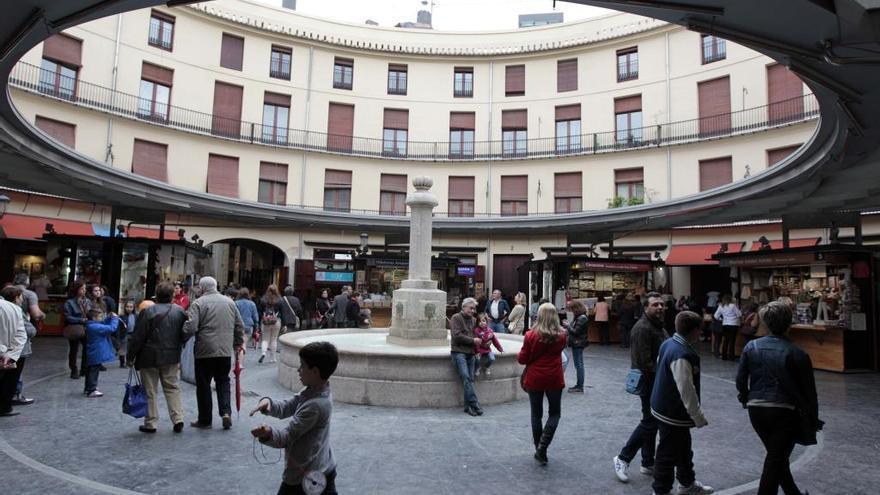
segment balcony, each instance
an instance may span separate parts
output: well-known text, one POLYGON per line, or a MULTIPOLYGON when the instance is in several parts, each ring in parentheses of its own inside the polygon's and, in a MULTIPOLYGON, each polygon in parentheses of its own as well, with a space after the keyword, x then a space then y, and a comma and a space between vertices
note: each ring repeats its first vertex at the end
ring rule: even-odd
POLYGON ((463 148, 461 142, 421 141, 408 140, 405 153, 386 153, 384 139, 341 135, 297 129, 266 128, 260 123, 226 119, 206 113, 171 105, 162 113, 145 115, 143 109, 147 102, 139 97, 80 80, 76 81, 76 92, 51 90, 41 80, 43 68, 19 61, 10 75, 9 85, 13 88, 68 104, 171 129, 251 144, 314 152, 394 160, 445 162, 497 161, 552 158, 617 152, 683 144, 739 136, 814 120, 819 116, 819 104, 813 94, 767 105, 700 119, 685 120, 666 124, 628 129, 626 135, 613 131, 591 133, 569 136, 568 146, 560 146, 555 137, 526 139, 512 149, 510 143, 502 140, 469 142, 463 148))

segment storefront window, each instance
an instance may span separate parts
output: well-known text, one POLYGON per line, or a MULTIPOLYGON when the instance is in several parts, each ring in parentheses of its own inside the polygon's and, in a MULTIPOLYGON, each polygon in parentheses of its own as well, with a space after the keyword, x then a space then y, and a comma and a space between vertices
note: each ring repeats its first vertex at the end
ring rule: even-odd
POLYGON ((124 246, 122 255, 120 289, 118 301, 123 302, 131 300, 137 305, 145 298, 146 293, 147 271, 147 260, 148 248, 146 244, 132 244, 124 246))
POLYGON ((103 251, 100 243, 81 243, 77 247, 75 264, 76 268, 75 275, 75 280, 90 284, 102 284, 103 256, 103 251))

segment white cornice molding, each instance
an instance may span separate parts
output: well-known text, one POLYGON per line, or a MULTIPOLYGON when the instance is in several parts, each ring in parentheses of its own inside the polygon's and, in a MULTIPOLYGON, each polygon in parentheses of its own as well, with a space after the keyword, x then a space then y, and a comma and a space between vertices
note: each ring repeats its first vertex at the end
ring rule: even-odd
POLYGON ((366 51, 412 55, 457 56, 474 57, 520 55, 579 47, 627 37, 671 26, 663 21, 627 14, 613 14, 590 19, 535 28, 502 31, 458 32, 368 26, 323 19, 247 0, 221 0, 204 3, 189 4, 186 8, 225 21, 270 33, 307 41, 366 51))

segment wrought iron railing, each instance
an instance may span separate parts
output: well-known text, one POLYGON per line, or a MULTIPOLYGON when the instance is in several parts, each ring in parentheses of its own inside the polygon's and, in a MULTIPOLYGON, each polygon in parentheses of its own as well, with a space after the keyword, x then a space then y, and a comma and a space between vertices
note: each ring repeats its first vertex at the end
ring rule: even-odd
POLYGON ((816 119, 819 114, 818 102, 812 94, 766 105, 714 116, 630 129, 547 138, 527 139, 525 148, 510 149, 510 143, 502 140, 469 142, 407 141, 406 153, 387 153, 382 139, 333 134, 272 126, 232 119, 171 105, 152 105, 150 100, 80 80, 62 81, 58 85, 46 84, 46 70, 24 62, 18 62, 8 81, 12 87, 72 104, 160 126, 247 143, 309 151, 400 160, 445 161, 474 161, 530 159, 585 155, 660 147, 742 135, 816 119), (150 108, 167 110, 165 115, 158 114, 150 108))

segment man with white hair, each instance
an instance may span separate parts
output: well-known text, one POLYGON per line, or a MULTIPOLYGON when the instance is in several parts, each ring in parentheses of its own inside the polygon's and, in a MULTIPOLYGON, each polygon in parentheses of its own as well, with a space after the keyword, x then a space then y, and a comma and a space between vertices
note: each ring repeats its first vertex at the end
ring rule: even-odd
POLYGON ((243 344, 244 326, 239 312, 233 300, 217 291, 217 283, 214 278, 206 276, 201 278, 199 282, 201 296, 192 303, 187 312, 188 319, 184 325, 184 334, 195 336, 194 355, 194 368, 197 391, 198 419, 190 424, 194 428, 211 429, 212 417, 211 380, 215 382, 219 413, 224 430, 232 426, 230 396, 230 386, 231 356, 244 352, 243 344))
POLYGON ((27 341, 27 337, 22 310, 20 306, 22 300, 21 289, 16 286, 8 286, 3 289, 0 298, 0 417, 14 416, 19 413, 12 410, 12 398, 14 394, 17 380, 17 362, 27 341))
POLYGON ((480 338, 475 336, 473 331, 476 326, 475 314, 477 305, 476 299, 466 298, 462 303, 460 312, 455 314, 450 320, 451 344, 451 360, 462 381, 465 407, 464 412, 472 416, 482 415, 483 411, 477 398, 474 385, 475 365, 475 351, 481 342, 480 338))

